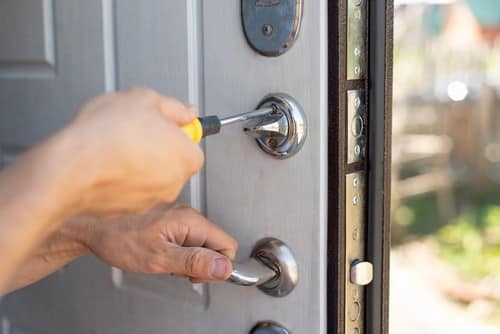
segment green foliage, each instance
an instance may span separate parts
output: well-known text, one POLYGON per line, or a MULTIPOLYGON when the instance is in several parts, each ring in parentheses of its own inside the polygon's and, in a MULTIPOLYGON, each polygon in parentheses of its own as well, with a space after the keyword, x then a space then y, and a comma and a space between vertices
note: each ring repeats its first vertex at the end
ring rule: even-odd
POLYGON ((474 193, 466 190, 456 191, 454 195, 461 210, 458 215, 449 222, 439 222, 435 195, 430 194, 409 200, 394 212, 394 218, 397 223, 405 227, 410 236, 426 237, 438 244, 440 257, 448 262, 459 272, 468 278, 479 279, 487 276, 496 280, 500 283, 500 204, 500 193, 498 189, 491 191, 486 191, 482 193, 474 193))
POLYGON ((494 205, 477 208, 480 214, 475 214, 468 212, 459 216, 452 222, 448 225, 440 229, 437 236, 440 246, 440 254, 444 259, 448 261, 461 273, 472 278, 481 278, 487 276, 494 278, 500 282, 500 243, 498 243, 498 236, 500 236, 500 206, 494 205))

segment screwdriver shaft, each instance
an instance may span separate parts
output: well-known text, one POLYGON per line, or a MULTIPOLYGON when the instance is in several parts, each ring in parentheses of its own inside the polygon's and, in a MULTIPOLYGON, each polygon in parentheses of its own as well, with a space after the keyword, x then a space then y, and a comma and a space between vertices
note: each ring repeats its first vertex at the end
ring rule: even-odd
POLYGON ((271 107, 267 107, 269 108, 264 108, 241 114, 221 119, 220 122, 221 126, 223 126, 235 123, 242 122, 257 118, 264 116, 265 116, 274 112, 274 109, 271 107))

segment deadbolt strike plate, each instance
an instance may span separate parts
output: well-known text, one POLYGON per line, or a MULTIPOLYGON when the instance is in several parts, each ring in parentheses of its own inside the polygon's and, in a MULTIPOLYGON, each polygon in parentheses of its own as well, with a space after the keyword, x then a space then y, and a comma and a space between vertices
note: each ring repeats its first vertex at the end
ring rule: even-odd
POLYGON ((347 163, 350 164, 364 160, 366 155, 366 107, 364 89, 348 90, 347 93, 347 127, 346 131, 347 139, 347 163))
POLYGON ((351 273, 352 264, 365 258, 365 242, 366 220, 364 206, 365 208, 365 172, 354 172, 346 175, 345 179, 346 185, 346 239, 345 284, 345 334, 364 334, 365 297, 365 287, 351 283, 351 273))
POLYGON ((367 44, 366 36, 368 0, 348 0, 347 27, 347 80, 351 80, 364 79, 366 76, 366 42, 367 44))

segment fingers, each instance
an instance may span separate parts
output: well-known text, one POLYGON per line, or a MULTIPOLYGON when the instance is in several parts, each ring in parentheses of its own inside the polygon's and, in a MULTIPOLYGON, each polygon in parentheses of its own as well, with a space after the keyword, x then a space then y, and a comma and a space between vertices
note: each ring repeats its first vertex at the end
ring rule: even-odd
POLYGON ((231 259, 235 258, 238 247, 237 241, 230 235, 218 226, 210 221, 198 212, 190 207, 179 206, 174 209, 174 217, 169 217, 169 212, 163 217, 166 221, 172 219, 174 223, 170 222, 167 226, 167 231, 170 241, 175 242, 180 246, 195 247, 205 247, 216 251, 223 254, 231 259))
POLYGON ((189 277, 199 282, 203 281, 224 280, 230 277, 232 270, 232 263, 228 258, 214 251, 205 248, 195 247, 188 247, 172 246, 169 250, 168 262, 166 266, 172 274, 179 276, 189 277))
POLYGON ((155 90, 143 87, 134 87, 127 91, 128 94, 135 95, 148 100, 152 101, 159 110, 162 115, 180 126, 187 124, 195 119, 198 115, 198 111, 196 107, 190 104, 186 104, 174 98, 165 96, 162 95, 155 90))
POLYGON ((198 115, 198 111, 196 107, 192 105, 183 103, 175 99, 162 96, 159 96, 159 104, 158 104, 161 114, 180 126, 185 125, 189 123, 195 119, 198 115))

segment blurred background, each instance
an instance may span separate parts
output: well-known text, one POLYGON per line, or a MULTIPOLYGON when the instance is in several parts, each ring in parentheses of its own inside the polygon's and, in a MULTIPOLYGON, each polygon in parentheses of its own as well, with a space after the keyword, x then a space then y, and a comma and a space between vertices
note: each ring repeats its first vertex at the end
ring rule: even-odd
POLYGON ((393 150, 393 177, 390 334, 500 333, 500 0, 395 0, 394 59, 393 150))

